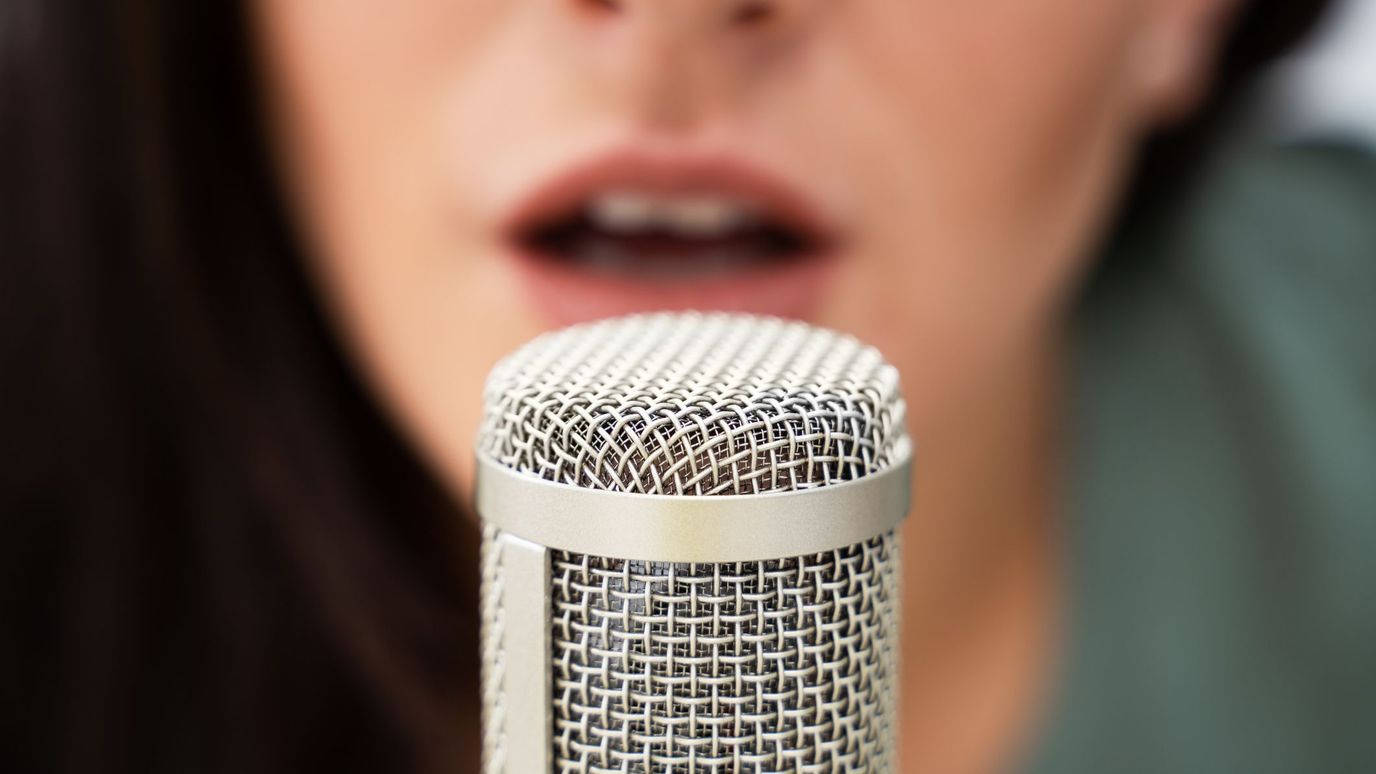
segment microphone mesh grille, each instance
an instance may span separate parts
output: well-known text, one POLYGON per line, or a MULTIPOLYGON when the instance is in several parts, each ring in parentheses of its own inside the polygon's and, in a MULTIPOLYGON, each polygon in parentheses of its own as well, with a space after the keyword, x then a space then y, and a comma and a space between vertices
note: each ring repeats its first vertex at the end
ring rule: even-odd
MULTIPOLYGON (((750 562, 686 563, 637 560, 549 550, 549 652, 553 770, 557 772, 884 772, 893 770, 900 566, 898 537, 891 531, 873 539, 813 554, 750 562)), ((496 365, 488 381, 479 452, 513 470, 577 487, 638 493, 707 496, 803 490, 872 475, 908 452, 897 374, 875 350, 837 333, 771 318, 692 313, 639 316, 583 325, 542 336, 496 365)), ((501 676, 514 662, 502 623, 503 532, 490 524, 483 530, 485 770, 504 771, 508 749, 531 740, 507 738, 501 676)))
POLYGON ((899 393, 897 372, 876 351, 849 337, 801 323, 741 315, 688 313, 635 316, 577 326, 539 337, 495 366, 485 389, 485 415, 478 446, 490 458, 513 469, 574 486, 615 491, 675 495, 750 494, 804 489, 866 476, 890 465, 904 431, 904 406, 899 393))
POLYGON ((886 772, 892 769, 899 567, 895 536, 891 533, 848 547, 812 555, 760 562, 693 564, 635 562, 557 551, 552 553, 553 601, 553 732, 555 769, 560 772, 886 772))

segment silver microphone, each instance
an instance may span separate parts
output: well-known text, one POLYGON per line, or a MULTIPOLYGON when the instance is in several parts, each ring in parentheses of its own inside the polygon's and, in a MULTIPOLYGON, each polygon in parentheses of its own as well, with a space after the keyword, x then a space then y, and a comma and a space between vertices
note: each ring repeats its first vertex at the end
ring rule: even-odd
POLYGON ((741 315, 684 313, 636 316, 580 325, 537 338, 496 365, 488 379, 478 448, 477 509, 483 521, 482 612, 484 769, 488 772, 892 772, 895 762, 900 550, 896 528, 908 510, 910 453, 897 372, 873 349, 843 335, 795 322, 741 315))

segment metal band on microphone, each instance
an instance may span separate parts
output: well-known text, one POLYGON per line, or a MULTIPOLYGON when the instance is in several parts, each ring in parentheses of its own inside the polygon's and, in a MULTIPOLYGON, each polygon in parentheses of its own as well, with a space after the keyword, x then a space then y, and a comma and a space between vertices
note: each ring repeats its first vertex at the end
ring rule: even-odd
POLYGON ((896 460, 885 469, 854 480, 802 490, 751 495, 684 496, 617 492, 572 486, 514 471, 479 453, 475 500, 480 517, 509 533, 549 548, 633 560, 712 563, 768 560, 832 550, 877 536, 900 524, 909 508, 911 455, 906 439, 896 460))

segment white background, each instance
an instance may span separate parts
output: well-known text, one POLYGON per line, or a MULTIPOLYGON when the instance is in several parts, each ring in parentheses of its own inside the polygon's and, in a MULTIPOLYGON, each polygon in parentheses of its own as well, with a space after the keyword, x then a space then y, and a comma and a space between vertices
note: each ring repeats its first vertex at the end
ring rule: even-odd
POLYGON ((1317 135, 1341 135, 1365 139, 1376 146, 1376 0, 1342 0, 1329 13, 1304 47, 1274 66, 1264 82, 1256 114, 1261 129, 1282 138, 1296 138, 1317 135))

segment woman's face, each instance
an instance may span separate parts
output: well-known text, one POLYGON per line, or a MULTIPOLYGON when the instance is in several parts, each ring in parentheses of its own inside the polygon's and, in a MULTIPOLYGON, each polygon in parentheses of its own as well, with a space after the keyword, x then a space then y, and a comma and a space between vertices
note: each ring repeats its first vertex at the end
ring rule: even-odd
POLYGON ((324 298, 368 380, 453 488, 465 489, 484 375, 495 359, 542 329, 588 318, 652 308, 736 309, 801 318, 849 332, 879 347, 901 370, 915 434, 933 429, 999 368, 1052 330, 1060 300, 1090 251, 1138 137, 1192 99, 1224 0, 390 0, 258 0, 254 15, 263 46, 275 143, 324 298))

